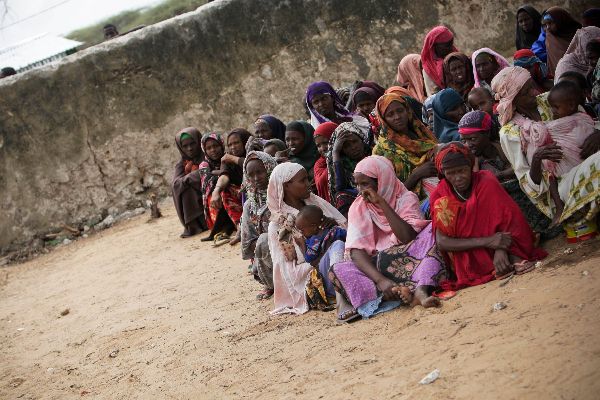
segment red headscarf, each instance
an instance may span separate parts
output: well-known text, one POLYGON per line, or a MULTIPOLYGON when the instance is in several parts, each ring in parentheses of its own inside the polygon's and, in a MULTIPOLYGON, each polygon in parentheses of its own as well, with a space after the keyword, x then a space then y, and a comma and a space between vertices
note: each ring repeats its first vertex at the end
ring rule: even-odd
MULTIPOLYGON (((435 53, 434 44, 439 43, 445 43, 450 41, 454 38, 454 34, 445 26, 437 26, 430 31, 425 37, 424 44, 421 54, 421 61, 423 69, 427 74, 435 83, 439 88, 444 88, 443 58, 439 58, 435 53)), ((453 47, 452 52, 457 52, 456 47, 453 47)))
MULTIPOLYGON (((321 155, 314 164, 314 180, 318 196, 329 202, 330 202, 330 199, 328 177, 328 172, 326 158, 321 155)), ((338 126, 336 123, 328 121, 327 122, 321 123, 315 130, 313 135, 325 137, 329 140, 338 126)))
POLYGON ((325 137, 328 139, 330 139, 333 133, 338 126, 339 125, 333 122, 329 121, 321 124, 316 128, 313 135, 316 137, 316 136, 320 136, 325 137))

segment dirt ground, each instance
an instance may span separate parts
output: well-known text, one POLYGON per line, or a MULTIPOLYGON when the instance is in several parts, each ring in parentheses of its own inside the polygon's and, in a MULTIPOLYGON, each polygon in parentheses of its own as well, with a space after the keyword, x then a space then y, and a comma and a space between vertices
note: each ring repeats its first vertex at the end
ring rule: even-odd
POLYGON ((309 399, 597 399, 600 391, 600 239, 570 247, 560 239, 549 244, 553 255, 532 273, 514 278, 503 287, 497 282, 465 290, 438 309, 401 309, 349 325, 337 325, 333 314, 313 311, 301 316, 269 316, 272 303, 254 300, 260 286, 249 277, 237 247, 214 248, 196 238, 179 239, 181 229, 173 209, 167 204, 163 207, 166 217, 149 224, 145 214, 26 263, 0 268, 0 399, 57 399, 80 398, 115 399, 224 399, 247 398, 276 399, 304 398, 309 399), (441 371, 440 379, 429 385, 420 385, 419 380, 436 368, 441 371), (505 302, 506 309, 491 311, 495 302, 505 302))

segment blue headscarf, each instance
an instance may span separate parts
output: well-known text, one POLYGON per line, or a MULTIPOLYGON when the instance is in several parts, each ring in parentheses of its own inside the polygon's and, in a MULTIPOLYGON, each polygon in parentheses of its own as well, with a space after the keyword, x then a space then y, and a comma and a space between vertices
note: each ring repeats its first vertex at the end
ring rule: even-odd
POLYGON ((269 114, 265 114, 258 117, 257 121, 262 120, 268 124, 271 129, 274 138, 281 140, 285 142, 285 135, 286 125, 280 120, 274 116, 269 114))
POLYGON ((434 125, 433 130, 440 143, 446 143, 454 141, 460 141, 460 135, 458 131, 458 124, 446 118, 446 113, 454 109, 463 103, 463 99, 461 95, 453 89, 449 88, 446 88, 437 93, 433 101, 434 121, 434 125))

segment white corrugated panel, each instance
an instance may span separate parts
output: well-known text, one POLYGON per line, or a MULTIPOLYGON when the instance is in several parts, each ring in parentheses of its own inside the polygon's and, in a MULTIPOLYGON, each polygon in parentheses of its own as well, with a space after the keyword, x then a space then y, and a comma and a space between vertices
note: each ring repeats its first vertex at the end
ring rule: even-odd
POLYGON ((18 71, 26 70, 61 58, 65 56, 67 51, 74 49, 84 43, 57 36, 53 36, 46 33, 27 39, 13 45, 0 49, 0 68, 5 67, 11 67, 18 71))

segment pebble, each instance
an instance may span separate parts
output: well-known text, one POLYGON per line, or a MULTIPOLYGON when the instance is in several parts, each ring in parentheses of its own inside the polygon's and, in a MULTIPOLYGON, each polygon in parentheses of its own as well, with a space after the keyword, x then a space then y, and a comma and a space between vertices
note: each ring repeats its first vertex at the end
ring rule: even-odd
POLYGON ((589 271, 585 270, 582 272, 582 276, 587 276, 589 275, 589 271))
POLYGON ((567 248, 562 252, 565 254, 571 254, 575 251, 571 248, 567 248))
POLYGON ((508 307, 507 306, 504 302, 498 302, 493 305, 493 311, 499 311, 504 309, 508 307))
POLYGON ((63 245, 67 245, 73 242, 71 241, 73 240, 67 239, 69 238, 65 238, 62 242, 63 245))
POLYGON ((118 355, 119 351, 118 349, 114 350, 109 354, 110 359, 111 358, 115 358, 118 355))
POLYGON ((431 384, 432 383, 440 377, 440 371, 439 369, 435 369, 424 377, 419 383, 423 385, 431 384))

